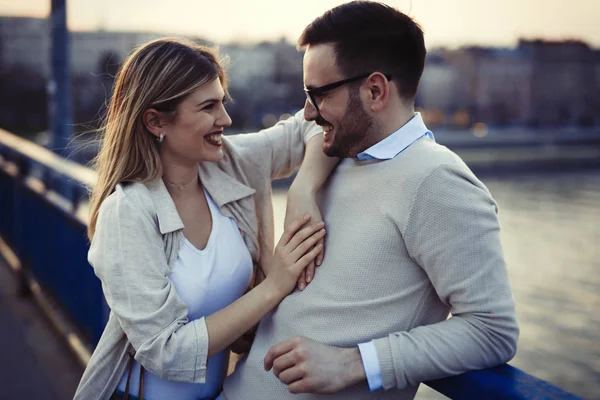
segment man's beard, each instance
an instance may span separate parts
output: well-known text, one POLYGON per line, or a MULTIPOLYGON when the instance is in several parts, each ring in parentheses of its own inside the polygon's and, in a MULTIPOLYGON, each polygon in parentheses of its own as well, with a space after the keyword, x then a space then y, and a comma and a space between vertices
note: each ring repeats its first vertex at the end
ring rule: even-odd
MULTIPOLYGON (((360 152, 368 148, 364 145, 371 140, 372 131, 375 124, 373 118, 368 115, 365 111, 358 92, 351 91, 347 109, 335 133, 332 145, 324 150, 325 154, 330 157, 346 158, 347 157, 354 157, 360 152)), ((320 125, 330 125, 320 115, 316 122, 320 125)))

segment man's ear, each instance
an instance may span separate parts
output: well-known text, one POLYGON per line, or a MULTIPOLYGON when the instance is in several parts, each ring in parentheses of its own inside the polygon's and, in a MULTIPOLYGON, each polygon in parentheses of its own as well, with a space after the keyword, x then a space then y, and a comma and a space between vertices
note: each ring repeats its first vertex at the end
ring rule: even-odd
POLYGON ((367 86, 369 93, 368 103, 372 112, 378 112, 382 110, 387 103, 390 93, 390 87, 389 82, 383 74, 376 72, 369 77, 367 81, 367 86))
POLYGON ((142 116, 142 121, 147 130, 152 133, 155 137, 159 137, 160 133, 164 133, 164 129, 165 123, 164 123, 162 114, 156 110, 151 108, 145 111, 142 116))

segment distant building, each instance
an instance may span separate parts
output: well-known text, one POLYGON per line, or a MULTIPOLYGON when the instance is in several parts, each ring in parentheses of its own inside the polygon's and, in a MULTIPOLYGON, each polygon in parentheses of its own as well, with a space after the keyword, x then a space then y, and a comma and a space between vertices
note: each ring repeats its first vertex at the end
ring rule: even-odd
POLYGON ((48 20, 37 18, 4 16, 0 16, 0 71, 6 71, 12 68, 25 68, 38 73, 47 78, 50 74, 50 31, 48 20))
POLYGON ((281 83, 291 76, 302 77, 302 53, 298 52, 295 47, 282 40, 278 42, 264 42, 253 45, 248 45, 232 44, 221 46, 220 51, 222 55, 227 55, 230 59, 230 64, 228 68, 230 83, 231 87, 250 87, 256 81, 262 82, 268 79, 274 83, 281 83))
POLYGON ((221 54, 229 57, 228 76, 230 91, 236 101, 228 107, 235 126, 239 129, 247 129, 251 127, 262 126, 267 116, 267 120, 277 119, 282 115, 302 108, 305 98, 302 83, 302 53, 297 51, 295 47, 284 40, 277 42, 267 42, 251 45, 245 45, 233 44, 221 46, 221 54))
MULTIPOLYGON (((416 101, 428 124, 466 128, 478 122, 496 126, 525 125, 536 127, 600 125, 600 50, 594 50, 584 43, 576 41, 521 40, 516 48, 467 47, 456 50, 437 49, 429 52, 416 101)), ((231 44, 220 46, 220 55, 228 57, 229 90, 236 101, 228 106, 236 129, 261 126, 265 120, 276 120, 303 106, 305 98, 302 88, 302 53, 283 39, 278 42, 266 42, 249 45, 231 44)), ((94 121, 111 90, 114 77, 121 63, 137 46, 164 35, 150 32, 77 31, 70 33, 72 92, 75 121, 94 121)), ((21 102, 26 102, 35 95, 38 99, 38 114, 47 107, 45 81, 50 77, 50 25, 48 19, 0 16, 0 78, 5 79, 4 89, 22 97, 21 102)), ((15 119, 15 105, 0 111, 7 118, 15 119)), ((192 38, 196 42, 207 43, 199 39, 192 38)))
POLYGON ((416 104, 421 110, 428 125, 433 126, 444 124, 451 124, 452 116, 456 109, 462 106, 457 102, 456 95, 459 90, 459 71, 456 66, 450 63, 444 50, 440 50, 429 52, 427 57, 425 70, 421 79, 417 95, 416 104))
POLYGON ((259 81, 267 79, 272 75, 274 67, 274 61, 271 46, 267 43, 257 45, 250 45, 233 44, 220 47, 220 54, 229 58, 227 67, 229 79, 229 83, 231 87, 247 87, 251 86, 253 81, 259 81))
POLYGON ((518 51, 510 49, 470 47, 452 51, 441 50, 433 51, 428 54, 426 65, 420 84, 417 99, 417 106, 423 109, 430 123, 452 125, 462 128, 471 123, 484 121, 489 124, 502 125, 524 123, 529 105, 529 84, 531 69, 528 62, 521 57, 518 51))
POLYGON ((594 73, 595 79, 594 77, 595 82, 594 89, 594 106, 595 124, 600 126, 600 50, 594 50, 594 73))
POLYGON ((478 47, 467 47, 452 51, 434 51, 428 57, 417 100, 420 107, 435 116, 444 115, 443 121, 451 125, 456 123, 455 115, 467 115, 470 123, 481 122, 498 126, 517 124, 535 127, 546 127, 570 125, 583 126, 599 123, 600 117, 600 52, 592 50, 586 44, 576 41, 553 42, 538 40, 531 41, 521 40, 517 48, 513 49, 478 47))
POLYGON ((471 118, 473 122, 484 122, 495 125, 519 124, 524 123, 530 107, 530 92, 531 66, 529 62, 522 57, 519 51, 513 49, 483 48, 474 47, 462 49, 456 52, 454 58, 461 70, 461 92, 458 97, 472 114, 471 118))
POLYGON ((85 31, 75 31, 71 33, 71 70, 73 74, 94 74, 109 73, 115 71, 117 66, 138 46, 151 40, 164 36, 156 33, 132 32, 96 31, 89 32, 85 31))
POLYGON ((526 121, 530 124, 535 126, 556 125, 591 125, 595 117, 595 104, 597 100, 595 68, 597 64, 597 58, 594 51, 585 43, 577 41, 563 41, 559 42, 538 40, 532 41, 520 40, 518 49, 531 65, 532 70, 531 79, 531 88, 530 111, 526 121))
POLYGON ((138 46, 149 41, 164 36, 153 33, 131 32, 97 31, 89 32, 81 31, 75 31, 70 33, 71 41, 71 67, 73 107, 76 120, 89 122, 94 121, 101 117, 103 110, 98 111, 103 105, 110 94, 114 78, 123 60, 138 46))

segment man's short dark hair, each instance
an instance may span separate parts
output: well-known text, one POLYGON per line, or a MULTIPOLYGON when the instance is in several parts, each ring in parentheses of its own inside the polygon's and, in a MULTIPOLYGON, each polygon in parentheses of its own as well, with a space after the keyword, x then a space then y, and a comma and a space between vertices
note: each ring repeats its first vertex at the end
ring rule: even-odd
POLYGON ((391 75, 399 87, 401 97, 405 100, 414 101, 419 81, 424 69, 426 53, 422 28, 410 17, 394 8, 381 3, 368 1, 354 1, 336 7, 326 12, 306 27, 298 40, 298 48, 301 49, 307 46, 328 43, 333 45, 336 57, 336 63, 342 73, 347 77, 355 76, 376 71, 391 75))

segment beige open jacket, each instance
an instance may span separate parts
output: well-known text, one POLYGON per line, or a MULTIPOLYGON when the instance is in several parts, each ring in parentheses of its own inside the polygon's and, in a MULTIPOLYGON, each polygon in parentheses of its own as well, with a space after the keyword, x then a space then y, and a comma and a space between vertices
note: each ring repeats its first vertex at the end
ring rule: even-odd
MULTIPOLYGON (((204 318, 189 322, 187 307, 177 294, 169 278, 182 242, 184 226, 162 180, 148 184, 134 183, 120 185, 102 204, 88 259, 101 281, 105 297, 111 311, 107 325, 80 382, 74 399, 108 399, 114 391, 127 366, 129 352, 135 351, 135 359, 153 374, 167 380, 204 383, 207 371, 208 334, 204 318)), ((232 217, 240 228, 253 260, 257 263, 267 266, 272 255, 274 243, 274 228, 271 183, 273 179, 289 176, 301 165, 307 141, 322 131, 317 125, 305 121, 300 111, 293 117, 261 132, 224 137, 224 159, 218 163, 200 163, 199 170, 201 181, 224 215, 232 217)))

